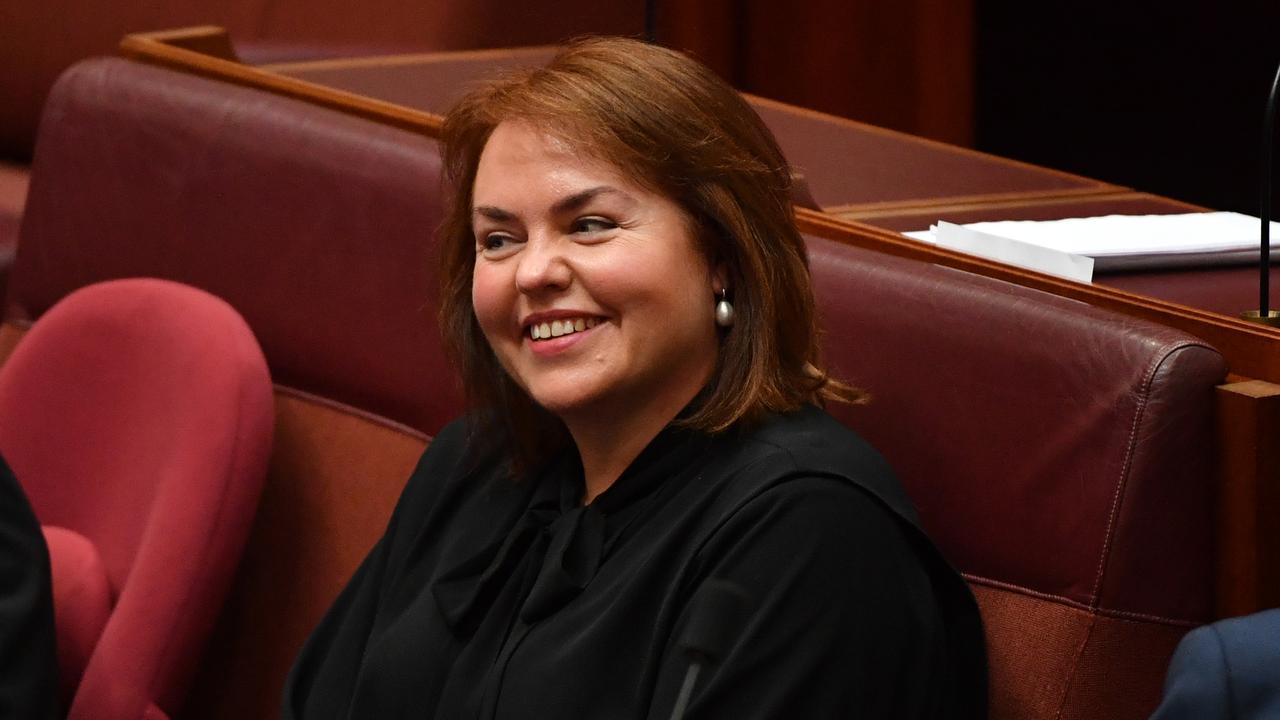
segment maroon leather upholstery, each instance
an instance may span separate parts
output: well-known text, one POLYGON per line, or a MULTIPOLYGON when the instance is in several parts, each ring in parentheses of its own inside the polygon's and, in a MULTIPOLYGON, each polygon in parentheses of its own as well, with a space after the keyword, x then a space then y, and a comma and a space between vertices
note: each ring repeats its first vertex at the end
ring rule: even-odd
MULTIPOLYGON (((926 528, 977 589, 989 588, 1105 618, 1168 629, 1171 637, 1213 617, 1213 387, 1225 377, 1225 364, 1219 353, 1185 334, 1014 285, 950 269, 889 257, 819 239, 810 239, 811 262, 828 341, 827 356, 840 377, 871 391, 871 405, 832 409, 882 451, 901 476, 918 505, 926 528)), ((1155 706, 1169 651, 1156 647, 1144 662, 1133 640, 1132 655, 1103 654, 1102 663, 1121 663, 1140 676, 1127 689, 1144 718, 1155 706)), ((1018 683, 1037 684, 1055 652, 1050 642, 1026 636, 1033 660, 1017 667, 1018 683)), ((1089 670, 1077 655, 1101 641, 1087 632, 1062 660, 1070 676, 1089 670)), ((993 684, 1015 681, 1005 675, 1009 647, 993 647, 993 684)), ((1069 694, 1056 700, 1063 717, 1084 717, 1070 710, 1081 699, 1069 694)), ((1027 706, 1012 714, 1004 697, 1005 717, 1040 717, 1027 706)), ((1104 706, 1106 718, 1127 717, 1117 708, 1104 706)))
POLYGON ((440 221, 438 152, 434 141, 292 100, 119 59, 97 59, 76 65, 61 79, 51 95, 34 166, 34 177, 10 295, 10 316, 34 319, 70 290, 104 279, 141 275, 164 277, 205 289, 234 305, 255 331, 277 382, 365 409, 432 433, 460 412, 460 398, 437 340, 430 238, 440 221))
POLYGON ((811 259, 827 336, 842 339, 828 345, 829 360, 847 380, 868 389, 875 399, 869 406, 839 410, 842 416, 868 436, 910 483, 921 485, 921 510, 929 530, 948 548, 948 555, 969 574, 1027 588, 1098 610, 1182 622, 1208 619, 1212 611, 1212 424, 1213 387, 1225 377, 1225 363, 1216 350, 1185 334, 1000 281, 812 239, 811 259), (1000 493, 974 492, 999 481, 1000 493))
MULTIPOLYGON (((249 530, 267 466, 272 430, 272 390, 262 355, 244 321, 224 303, 200 291, 165 281, 133 279, 95 285, 71 294, 42 317, 25 336, 0 370, 0 446, 43 524, 74 531, 89 542, 100 560, 61 541, 50 544, 52 553, 74 549, 79 558, 53 560, 53 567, 80 571, 87 586, 99 583, 94 567, 104 569, 114 606, 88 661, 68 717, 77 719, 163 717, 174 712, 180 704, 235 568, 249 530)), ((85 625, 92 622, 101 594, 94 590, 76 611, 85 625)), ((75 577, 55 572, 55 600, 66 599, 71 588, 56 584, 75 577)))

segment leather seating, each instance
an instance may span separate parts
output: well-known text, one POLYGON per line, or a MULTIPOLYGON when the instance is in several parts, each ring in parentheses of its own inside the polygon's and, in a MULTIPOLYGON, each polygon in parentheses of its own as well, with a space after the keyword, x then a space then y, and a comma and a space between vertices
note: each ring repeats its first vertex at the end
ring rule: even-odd
POLYGON ((1168 660, 1184 632, 1214 617, 1214 386, 1225 379, 1225 363, 1218 351, 1183 333, 1029 289, 943 267, 895 258, 823 240, 810 239, 810 258, 819 304, 824 310, 828 359, 842 378, 871 392, 869 406, 832 408, 835 414, 870 440, 894 466, 917 505, 926 529, 970 583, 983 613, 989 648, 992 718, 1146 718, 1157 705, 1168 660))

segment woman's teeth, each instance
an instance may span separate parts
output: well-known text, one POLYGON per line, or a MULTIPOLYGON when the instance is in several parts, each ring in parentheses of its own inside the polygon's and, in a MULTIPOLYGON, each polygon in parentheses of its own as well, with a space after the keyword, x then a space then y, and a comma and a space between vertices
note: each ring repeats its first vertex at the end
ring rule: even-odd
POLYGON ((599 321, 595 318, 569 318, 560 320, 531 325, 529 330, 532 340, 540 340, 554 338, 595 327, 599 321))

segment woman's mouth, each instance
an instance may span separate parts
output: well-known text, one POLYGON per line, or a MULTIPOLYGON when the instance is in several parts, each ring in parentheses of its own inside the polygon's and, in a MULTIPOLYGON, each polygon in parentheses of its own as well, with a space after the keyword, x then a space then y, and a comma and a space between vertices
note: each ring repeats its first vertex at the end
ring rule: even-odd
POLYGON ((596 317, 569 317, 530 325, 528 329, 528 337, 534 341, 542 341, 560 337, 593 328, 601 321, 596 317))

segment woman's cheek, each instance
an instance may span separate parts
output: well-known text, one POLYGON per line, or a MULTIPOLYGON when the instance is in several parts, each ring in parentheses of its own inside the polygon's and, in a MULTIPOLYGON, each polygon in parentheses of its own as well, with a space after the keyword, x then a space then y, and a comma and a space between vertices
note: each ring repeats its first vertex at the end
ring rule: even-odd
POLYGON ((501 280, 495 269, 478 265, 473 275, 472 294, 472 302, 475 315, 486 335, 513 312, 513 293, 501 280))

